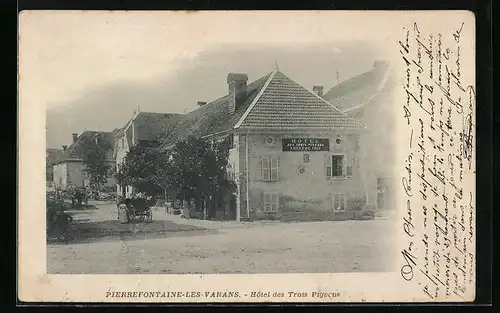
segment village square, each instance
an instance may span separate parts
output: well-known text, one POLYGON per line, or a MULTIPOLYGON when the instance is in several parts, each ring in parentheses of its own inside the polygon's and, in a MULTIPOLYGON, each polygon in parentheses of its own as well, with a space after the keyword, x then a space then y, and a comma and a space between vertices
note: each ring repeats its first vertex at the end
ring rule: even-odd
POLYGON ((68 144, 56 149, 47 149, 47 269, 49 273, 121 274, 218 273, 372 272, 390 270, 392 265, 384 258, 394 247, 390 234, 394 215, 390 169, 392 147, 385 134, 391 131, 391 122, 382 117, 390 110, 392 91, 395 85, 387 61, 374 61, 373 66, 365 72, 330 86, 302 86, 277 67, 259 77, 250 79, 247 74, 230 72, 219 81, 226 86, 227 93, 212 101, 199 101, 195 110, 183 113, 141 111, 140 105, 120 127, 106 131, 86 129, 79 133, 67 134, 68 144))

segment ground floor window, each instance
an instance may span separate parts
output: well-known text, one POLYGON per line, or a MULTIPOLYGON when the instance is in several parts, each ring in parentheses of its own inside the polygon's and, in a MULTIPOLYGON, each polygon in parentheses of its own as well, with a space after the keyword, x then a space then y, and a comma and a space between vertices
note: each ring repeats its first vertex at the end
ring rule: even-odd
POLYGON ((345 210, 345 195, 343 194, 334 194, 333 197, 333 206, 334 212, 344 212, 345 210))
POLYGON ((264 211, 268 213, 273 213, 277 212, 278 207, 279 203, 279 195, 276 193, 264 193, 264 211))

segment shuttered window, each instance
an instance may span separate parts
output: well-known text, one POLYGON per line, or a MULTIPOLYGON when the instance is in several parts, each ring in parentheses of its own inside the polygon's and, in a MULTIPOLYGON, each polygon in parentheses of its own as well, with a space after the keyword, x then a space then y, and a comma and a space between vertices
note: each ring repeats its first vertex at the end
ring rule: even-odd
POLYGON ((334 194, 333 197, 333 207, 335 212, 344 212, 345 210, 345 195, 343 194, 334 194))
POLYGON ((344 171, 344 162, 345 156, 343 155, 329 155, 328 158, 326 166, 326 174, 328 178, 343 177, 345 172, 344 171))
POLYGON ((276 193, 264 193, 264 211, 267 213, 276 213, 279 205, 279 195, 276 193))
POLYGON ((262 159, 262 180, 265 181, 271 181, 269 182, 279 181, 279 159, 280 158, 276 157, 263 156, 262 159))
POLYGON ((326 162, 326 174, 327 178, 331 178, 352 177, 352 165, 346 164, 346 160, 345 155, 341 154, 335 154, 333 155, 328 155, 326 162))

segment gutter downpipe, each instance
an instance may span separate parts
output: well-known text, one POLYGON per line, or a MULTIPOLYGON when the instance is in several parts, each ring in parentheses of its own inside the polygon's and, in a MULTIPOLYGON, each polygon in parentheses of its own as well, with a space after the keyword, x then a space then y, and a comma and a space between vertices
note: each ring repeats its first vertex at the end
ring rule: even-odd
POLYGON ((247 207, 246 209, 247 213, 247 219, 251 218, 250 217, 249 210, 250 210, 250 206, 249 187, 249 182, 250 184, 249 175, 249 161, 248 156, 249 158, 248 141, 248 137, 249 139, 248 132, 246 134, 245 143, 246 163, 246 181, 247 179, 246 187, 247 207))

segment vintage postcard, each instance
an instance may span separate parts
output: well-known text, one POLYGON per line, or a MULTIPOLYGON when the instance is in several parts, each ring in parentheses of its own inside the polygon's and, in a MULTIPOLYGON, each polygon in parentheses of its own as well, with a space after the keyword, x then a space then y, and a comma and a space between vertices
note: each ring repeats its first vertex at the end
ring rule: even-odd
POLYGON ((19 16, 19 145, 18 294, 20 301, 37 302, 468 302, 475 300, 476 249, 475 176, 475 15, 467 11, 195 11, 22 11, 19 16))

